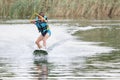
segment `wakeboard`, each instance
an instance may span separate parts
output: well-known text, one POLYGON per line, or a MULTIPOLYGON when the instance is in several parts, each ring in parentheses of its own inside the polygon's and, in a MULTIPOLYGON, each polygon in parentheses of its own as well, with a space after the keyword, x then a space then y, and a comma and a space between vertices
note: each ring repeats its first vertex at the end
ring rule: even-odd
POLYGON ((48 53, 46 50, 34 50, 33 54, 34 56, 34 60, 38 62, 38 61, 41 62, 46 62, 47 61, 47 57, 48 53))
POLYGON ((36 55, 48 55, 48 52, 45 50, 34 50, 33 54, 36 55))

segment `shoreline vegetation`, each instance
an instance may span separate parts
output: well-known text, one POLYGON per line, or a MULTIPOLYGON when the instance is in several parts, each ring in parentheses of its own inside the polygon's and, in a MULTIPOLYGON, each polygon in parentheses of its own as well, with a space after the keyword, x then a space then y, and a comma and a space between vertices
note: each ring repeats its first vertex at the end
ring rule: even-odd
POLYGON ((91 18, 98 19, 113 18, 120 17, 120 0, 1 0, 0 3, 0 19, 30 19, 31 15, 35 13, 39 13, 41 11, 45 12, 48 17, 51 18, 91 18))

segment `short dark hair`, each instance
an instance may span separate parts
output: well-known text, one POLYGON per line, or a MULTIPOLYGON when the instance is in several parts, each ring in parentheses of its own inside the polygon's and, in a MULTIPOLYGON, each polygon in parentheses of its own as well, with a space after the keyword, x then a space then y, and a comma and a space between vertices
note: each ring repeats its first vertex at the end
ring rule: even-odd
POLYGON ((39 14, 43 13, 44 12, 40 12, 39 14))
POLYGON ((44 16, 44 12, 41 12, 38 14, 44 16))

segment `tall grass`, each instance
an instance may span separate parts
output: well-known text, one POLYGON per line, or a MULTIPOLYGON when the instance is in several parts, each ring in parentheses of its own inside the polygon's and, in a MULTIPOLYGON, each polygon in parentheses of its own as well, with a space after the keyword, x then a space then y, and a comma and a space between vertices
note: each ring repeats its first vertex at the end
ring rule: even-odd
POLYGON ((49 17, 79 17, 77 18, 82 17, 87 17, 85 18, 92 17, 96 18, 111 17, 120 16, 120 0, 1 0, 0 3, 0 17, 1 19, 8 18, 6 19, 21 18, 30 18, 30 17, 34 12, 38 12, 37 13, 41 11, 46 12, 49 17))

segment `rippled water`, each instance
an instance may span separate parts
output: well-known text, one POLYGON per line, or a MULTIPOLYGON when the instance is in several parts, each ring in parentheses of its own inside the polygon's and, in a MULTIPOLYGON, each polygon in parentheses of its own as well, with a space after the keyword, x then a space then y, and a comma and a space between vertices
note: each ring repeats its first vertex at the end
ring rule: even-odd
POLYGON ((110 25, 113 24, 117 24, 110 22, 104 23, 100 21, 99 22, 95 21, 84 26, 80 25, 83 23, 79 23, 79 21, 72 23, 71 21, 67 21, 67 23, 62 23, 58 21, 58 22, 49 23, 52 31, 52 35, 49 39, 47 43, 48 43, 48 55, 46 56, 46 60, 42 61, 39 58, 35 59, 35 55, 33 55, 33 51, 37 48, 34 42, 39 35, 38 31, 37 30, 33 24, 1 24, 0 27, 0 79, 3 80, 119 80, 120 76, 120 51, 119 53, 120 45, 119 47, 120 41, 120 37, 119 39, 120 31, 120 26, 119 24, 115 25, 110 25))

